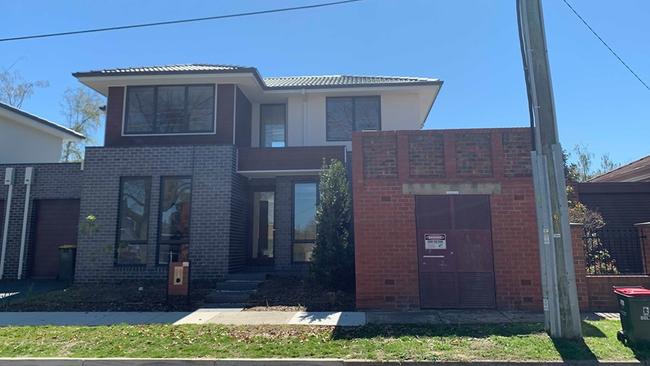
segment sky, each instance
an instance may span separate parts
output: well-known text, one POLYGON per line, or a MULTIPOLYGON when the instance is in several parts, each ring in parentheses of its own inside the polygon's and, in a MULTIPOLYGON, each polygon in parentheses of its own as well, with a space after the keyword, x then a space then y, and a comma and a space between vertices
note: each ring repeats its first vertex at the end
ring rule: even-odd
MULTIPOLYGON (((515 0, 365 0, 358 3, 292 12, 151 28, 0 43, 0 69, 18 70, 26 80, 47 80, 50 86, 39 90, 23 105, 23 109, 54 121, 63 122, 60 102, 65 89, 82 86, 70 73, 105 68, 186 63, 209 63, 254 66, 265 76, 355 74, 435 77, 445 81, 442 90, 426 121, 425 128, 459 128, 528 126, 529 120, 526 91, 517 31, 515 0)), ((650 154, 650 92, 628 72, 570 11, 561 0, 543 0, 544 14, 560 138, 564 148, 571 151, 576 144, 585 145, 597 157, 607 153, 616 162, 625 163, 650 154)), ((227 0, 217 1, 185 0, 124 0, 98 1, 0 0, 0 38, 14 36, 225 14, 318 3, 327 0, 227 0)), ((578 11, 640 76, 650 83, 650 0, 569 0, 578 11)), ((103 130, 93 134, 95 144, 102 144, 103 130)))

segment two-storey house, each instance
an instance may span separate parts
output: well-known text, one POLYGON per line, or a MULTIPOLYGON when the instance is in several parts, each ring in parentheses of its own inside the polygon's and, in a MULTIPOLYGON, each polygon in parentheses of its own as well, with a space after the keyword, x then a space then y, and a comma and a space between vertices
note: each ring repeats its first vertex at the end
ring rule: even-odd
POLYGON ((263 78, 255 67, 192 64, 114 69, 74 73, 78 80, 108 98, 104 147, 87 148, 80 195, 81 228, 77 256, 76 281, 164 278, 169 260, 190 260, 193 279, 211 280, 231 272, 247 269, 302 271, 309 262, 315 239, 315 213, 318 196, 318 175, 324 160, 350 161, 352 132, 357 131, 420 130, 442 85, 441 80, 414 77, 356 76, 308 76, 263 78), (95 216, 96 222, 83 222, 88 215, 95 216))

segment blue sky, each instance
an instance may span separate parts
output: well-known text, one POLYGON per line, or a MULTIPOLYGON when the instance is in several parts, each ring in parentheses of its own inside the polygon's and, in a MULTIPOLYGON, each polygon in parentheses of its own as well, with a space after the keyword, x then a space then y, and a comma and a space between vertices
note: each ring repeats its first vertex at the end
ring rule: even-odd
MULTIPOLYGON (((12 66, 30 80, 49 80, 50 87, 38 91, 22 108, 55 121, 61 120, 60 101, 65 88, 81 85, 71 76, 71 72, 113 67, 183 63, 220 63, 256 66, 264 76, 327 74, 369 74, 438 77, 446 82, 424 128, 456 128, 524 126, 528 124, 527 102, 517 30, 514 0, 367 0, 360 3, 320 9, 153 28, 34 40, 0 43, 0 69, 12 66)), ((547 37, 561 138, 565 149, 583 143, 598 155, 608 152, 615 161, 626 162, 650 154, 648 135, 650 131, 650 93, 597 41, 560 0, 544 0, 547 37)), ((0 37, 214 15, 317 3, 325 0, 306 1, 225 0, 221 1, 113 0, 109 2, 74 0, 65 2, 23 0, 2 2, 0 37)), ((650 82, 650 27, 647 22, 650 12, 650 1, 569 0, 574 6, 646 82, 650 82)), ((96 137, 101 142, 101 130, 96 137)))

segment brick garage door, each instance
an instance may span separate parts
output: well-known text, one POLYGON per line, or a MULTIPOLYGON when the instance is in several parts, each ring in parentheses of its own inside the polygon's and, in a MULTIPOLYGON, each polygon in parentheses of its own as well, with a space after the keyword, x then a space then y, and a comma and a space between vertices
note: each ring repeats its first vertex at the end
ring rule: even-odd
POLYGON ((32 253, 30 267, 30 274, 32 278, 55 279, 58 274, 58 246, 77 243, 77 233, 79 217, 79 200, 75 199, 54 199, 52 200, 38 200, 34 202, 35 224, 31 245, 32 253))
POLYGON ((420 299, 422 308, 492 308, 496 307, 489 195, 464 195, 446 196, 416 196, 416 217, 419 265, 420 299))

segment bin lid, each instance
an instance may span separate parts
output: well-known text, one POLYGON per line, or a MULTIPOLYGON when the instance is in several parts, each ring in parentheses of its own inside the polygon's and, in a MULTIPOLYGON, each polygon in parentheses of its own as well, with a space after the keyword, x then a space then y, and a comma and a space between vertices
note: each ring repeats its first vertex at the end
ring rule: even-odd
POLYGON ((619 287, 614 289, 614 292, 621 295, 631 297, 633 297, 650 296, 650 289, 648 289, 641 287, 619 287))

